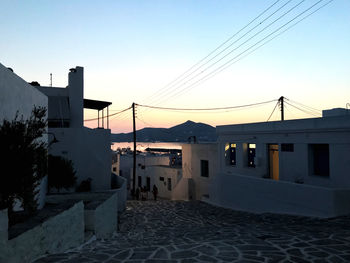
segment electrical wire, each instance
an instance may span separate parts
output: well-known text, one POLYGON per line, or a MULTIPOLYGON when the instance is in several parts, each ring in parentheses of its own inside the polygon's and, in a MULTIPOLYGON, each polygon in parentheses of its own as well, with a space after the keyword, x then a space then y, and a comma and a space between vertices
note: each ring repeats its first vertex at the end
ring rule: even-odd
POLYGON ((253 23, 263 15, 280 1, 281 0, 277 0, 262 12, 256 17, 230 37, 225 41, 213 50, 207 55, 188 69, 172 81, 159 90, 151 96, 147 97, 150 98, 154 98, 154 96, 158 93, 162 94, 163 93, 172 87, 172 85, 180 79, 186 74, 196 67, 212 55, 218 50, 230 41, 241 32, 253 23))
POLYGON ((265 104, 276 101, 276 99, 273 100, 256 103, 243 105, 235 106, 224 107, 210 108, 172 108, 166 107, 152 106, 148 105, 136 104, 137 106, 142 107, 156 109, 165 110, 184 111, 209 111, 224 110, 241 108, 265 104))
POLYGON ((96 118, 88 119, 84 120, 84 122, 92 121, 102 119, 120 114, 126 111, 131 109, 131 107, 127 108, 123 110, 116 113, 111 114, 107 116, 104 116, 100 118, 96 118))
POLYGON ((316 113, 319 114, 322 112, 321 110, 313 108, 309 106, 303 104, 299 102, 297 102, 293 100, 291 100, 287 98, 284 99, 286 99, 292 103, 298 104, 300 106, 308 110, 316 113))
MULTIPOLYGON (((185 85, 189 82, 193 80, 211 68, 238 49, 244 45, 263 32, 274 24, 289 13, 306 1, 307 0, 301 0, 295 5, 270 23, 262 29, 246 40, 242 43, 225 54, 220 58, 214 62, 204 69, 199 72, 194 76, 187 80, 183 83, 181 83, 175 88, 170 92, 172 93, 178 89, 185 85)), ((287 3, 282 6, 283 7, 291 1, 288 1, 287 3)), ((238 39, 239 41, 242 37, 238 39)), ((218 55, 221 54, 220 52, 218 55)), ((322 1, 324 0, 319 0, 322 1)), ((265 39, 264 37, 263 40, 265 39)))
MULTIPOLYGON (((210 76, 210 75, 219 73, 218 71, 222 69, 223 70, 227 68, 228 67, 224 68, 224 67, 230 64, 231 67, 232 63, 231 65, 230 63, 240 56, 248 51, 268 38, 272 35, 279 31, 286 26, 305 13, 324 0, 320 0, 302 12, 300 13, 292 19, 269 34, 236 56, 217 68, 211 72, 207 74, 207 75, 188 86, 182 89, 178 92, 172 95, 166 99, 164 101, 168 100, 173 97, 175 97, 195 86, 197 86, 212 77, 214 76, 210 76)), ((329 1, 330 2, 334 0, 329 1)))
POLYGON ((298 107, 294 105, 289 103, 290 102, 285 101, 285 103, 292 107, 293 107, 307 114, 312 115, 318 117, 320 117, 320 115, 317 115, 309 111, 307 111, 298 107))
POLYGON ((268 122, 275 111, 277 106, 278 104, 279 106, 279 102, 278 100, 274 108, 273 109, 273 110, 268 118, 266 122, 268 122))
MULTIPOLYGON (((276 35, 264 42, 256 48, 251 51, 245 55, 241 57, 229 64, 225 67, 217 72, 213 75, 208 78, 204 79, 203 82, 208 80, 215 76, 239 61, 248 56, 254 52, 270 42, 284 33, 298 24, 327 5, 335 0, 331 0, 329 1, 312 12, 305 16, 301 19, 276 35)), ((201 84, 200 82, 199 84, 194 86, 195 87, 201 84)))

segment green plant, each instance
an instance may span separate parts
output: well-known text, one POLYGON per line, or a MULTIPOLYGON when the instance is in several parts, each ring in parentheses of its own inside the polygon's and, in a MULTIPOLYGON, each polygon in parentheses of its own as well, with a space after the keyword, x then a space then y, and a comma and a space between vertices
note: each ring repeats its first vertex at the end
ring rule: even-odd
POLYGON ((38 186, 41 180, 47 173, 47 145, 41 138, 46 131, 47 124, 46 119, 46 107, 34 107, 32 113, 29 119, 24 120, 23 115, 19 120, 18 112, 13 121, 4 120, 0 127, 0 144, 1 168, 2 170, 0 180, 0 209, 8 208, 10 215, 12 212, 14 200, 18 199, 22 202, 22 206, 26 212, 33 213, 37 208, 36 196, 38 192, 38 186))
POLYGON ((67 189, 74 186, 76 182, 76 177, 75 175, 76 173, 73 167, 73 163, 72 161, 60 156, 57 156, 49 155, 48 178, 48 184, 49 188, 56 188, 59 192, 61 188, 63 188, 67 189))

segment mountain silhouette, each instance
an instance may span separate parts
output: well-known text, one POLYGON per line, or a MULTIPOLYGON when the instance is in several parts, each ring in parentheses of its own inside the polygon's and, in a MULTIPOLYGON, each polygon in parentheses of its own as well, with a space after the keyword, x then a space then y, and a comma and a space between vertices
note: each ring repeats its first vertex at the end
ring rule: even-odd
MULTIPOLYGON (((191 121, 185 121, 187 122, 168 128, 144 128, 140 130, 137 130, 137 141, 144 142, 187 142, 190 136, 195 136, 198 142, 211 142, 216 141, 217 137, 215 128, 207 124, 202 123, 198 123, 191 121)), ((133 132, 129 133, 111 134, 111 142, 131 142, 133 139, 133 132)))

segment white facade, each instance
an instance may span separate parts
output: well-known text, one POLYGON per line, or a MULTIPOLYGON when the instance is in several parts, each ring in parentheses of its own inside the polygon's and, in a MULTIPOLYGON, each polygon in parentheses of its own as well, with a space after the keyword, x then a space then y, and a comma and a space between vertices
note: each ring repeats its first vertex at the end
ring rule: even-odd
MULTIPOLYGON (((47 87, 40 86, 36 88, 46 94, 49 98, 48 119, 50 136, 49 141, 52 142, 54 135, 58 141, 50 146, 49 152, 54 155, 58 155, 72 160, 76 173, 78 186, 84 180, 91 178, 91 191, 97 191, 106 190, 111 188, 111 166, 110 143, 110 129, 91 129, 83 126, 84 97, 83 99, 84 84, 83 67, 77 67, 70 70, 68 78, 69 82, 67 88, 47 87)), ((100 103, 109 104, 105 102, 91 101, 94 103, 100 103)))
POLYGON ((182 144, 182 163, 183 177, 191 179, 189 187, 189 200, 205 200, 209 198, 209 194, 210 188, 215 177, 217 173, 217 143, 210 143, 204 144, 201 143, 197 144, 182 144))
POLYGON ((211 203, 235 209, 257 212, 272 212, 327 217, 350 213, 350 114, 342 116, 260 123, 221 126, 217 126, 218 142, 218 154, 219 170, 209 194, 211 203))
MULTIPOLYGON (((127 179, 127 183, 128 189, 130 189, 132 185, 131 180, 132 182, 133 166, 133 155, 131 154, 118 154, 118 158, 119 162, 115 165, 116 169, 116 174, 117 174, 127 179)), ((168 166, 170 162, 169 156, 167 155, 154 156, 150 155, 137 155, 136 158, 136 166, 141 168, 141 166, 161 165, 168 166)))
MULTIPOLYGON (((151 193, 154 185, 156 185, 158 189, 158 197, 173 200, 188 200, 189 182, 189 178, 183 178, 182 170, 181 167, 164 166, 158 165, 150 166, 138 167, 136 171, 136 178, 135 187, 149 187, 150 191, 149 194, 148 199, 152 199, 153 197, 151 193)), ((131 183, 132 185, 132 178, 131 183)))
MULTIPOLYGON (((14 119, 17 113, 19 118, 23 117, 24 119, 28 119, 30 116, 34 107, 35 106, 48 107, 48 97, 30 85, 25 81, 21 78, 12 72, 11 70, 0 64, 0 123, 5 119, 10 121, 14 119)), ((39 209, 43 207, 45 203, 45 198, 47 190, 47 178, 44 178, 39 186, 40 188, 38 196, 38 205, 39 209)), ((42 139, 45 143, 48 140, 46 135, 42 139)))

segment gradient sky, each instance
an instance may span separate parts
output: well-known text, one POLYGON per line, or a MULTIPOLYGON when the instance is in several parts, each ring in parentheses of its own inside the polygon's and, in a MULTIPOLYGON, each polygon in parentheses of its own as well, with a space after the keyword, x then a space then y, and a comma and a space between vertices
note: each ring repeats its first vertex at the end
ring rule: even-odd
MULTIPOLYGON (((169 107, 200 108, 233 106, 277 99, 282 96, 318 109, 344 107, 350 100, 350 0, 336 0, 272 41, 206 82, 177 95, 158 91, 239 30, 275 1, 248 0, 244 1, 221 0, 217 1, 198 0, 194 1, 183 0, 113 1, 62 0, 58 1, 28 0, 24 1, 0 0, 0 37, 1 63, 14 69, 15 73, 27 81, 37 80, 41 85, 49 85, 51 72, 53 76, 53 86, 67 86, 69 68, 80 66, 85 67, 85 98, 112 101, 111 113, 128 107, 134 102, 141 104, 169 107)), ((169 127, 188 120, 216 125, 262 121, 266 121, 274 107, 274 103, 252 109, 215 113, 182 113, 138 108, 137 129, 145 126, 169 127)), ((112 132, 129 132, 132 126, 131 112, 111 117, 112 132)), ((305 0, 301 5, 271 28, 247 44, 254 43, 317 1, 305 0)), ((313 117, 287 105, 286 119, 313 117)), ((283 11, 287 10, 300 1, 292 0, 283 11)), ((85 118, 95 117, 97 113, 86 111, 85 118)), ((270 120, 277 120, 279 116, 277 110, 270 120)), ((93 128, 97 123, 85 123, 93 128)), ((276 6, 288 1, 281 0, 276 6)))

